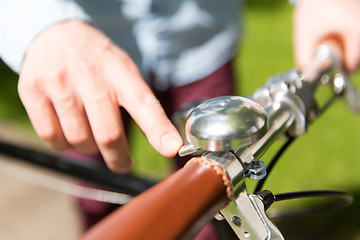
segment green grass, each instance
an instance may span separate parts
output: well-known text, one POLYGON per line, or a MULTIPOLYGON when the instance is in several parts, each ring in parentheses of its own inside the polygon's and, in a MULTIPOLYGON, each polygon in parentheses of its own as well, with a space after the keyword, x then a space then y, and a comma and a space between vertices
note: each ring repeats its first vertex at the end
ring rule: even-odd
POLYGON ((23 124, 28 121, 24 109, 22 106, 19 98, 17 94, 17 82, 18 76, 13 72, 6 67, 0 60, 0 81, 1 79, 0 86, 0 116, 4 119, 13 121, 19 123, 23 124))
MULTIPOLYGON (((291 229, 289 237, 295 229, 298 235, 301 231, 306 232, 303 239, 320 239, 316 233, 322 232, 329 236, 320 238, 324 239, 359 239, 358 222, 360 218, 356 215, 360 212, 359 194, 360 184, 360 154, 358 150, 360 146, 358 139, 360 135, 359 116, 351 113, 343 101, 338 101, 333 107, 310 126, 307 134, 296 140, 294 145, 286 152, 271 174, 265 188, 269 189, 276 193, 301 190, 322 189, 343 190, 354 194, 355 202, 351 207, 344 210, 326 214, 287 220, 278 224, 284 230, 291 229)), ((269 76, 286 71, 294 66, 291 40, 292 28, 291 24, 292 8, 287 4, 278 4, 272 7, 265 7, 255 4, 248 8, 245 17, 247 24, 243 44, 237 60, 238 74, 241 84, 239 91, 246 96, 262 85, 269 76)), ((266 161, 270 158, 271 154, 264 155, 266 161)), ((354 76, 355 81, 360 82, 358 76, 354 76)))
MULTIPOLYGON (((360 205, 359 201, 360 191, 360 143, 358 139, 360 135, 360 117, 350 112, 343 101, 338 101, 333 107, 316 121, 309 129, 306 135, 296 140, 295 144, 287 151, 272 173, 265 187, 277 193, 296 190, 325 189, 343 190, 353 193, 357 199, 352 207, 342 211, 304 219, 290 220, 290 224, 306 226, 304 231, 313 232, 325 231, 331 234, 331 239, 360 239, 355 237, 358 227, 358 223, 355 219, 360 211, 360 205)), ((236 66, 236 72, 239 82, 237 92, 242 95, 247 95, 263 85, 268 77, 275 74, 281 73, 294 67, 291 38, 292 30, 292 7, 285 1, 250 1, 244 17, 245 22, 244 37, 240 45, 240 50, 235 62, 236 66)), ((130 142, 131 153, 134 160, 134 173, 160 179, 168 175, 172 170, 172 164, 171 160, 163 158, 152 149, 139 129, 133 126, 130 142)), ((0 71, 0 117, 6 121, 14 121, 22 125, 30 126, 16 93, 16 76, 1 66, 0 71)), ((263 157, 266 162, 276 150, 276 148, 263 157)), ((280 221, 283 228, 288 229, 289 225, 284 226, 280 221)), ((359 77, 355 77, 356 81, 360 82, 359 77)), ((312 239, 310 235, 306 239, 312 239)))
MULTIPOLYGON (((345 186, 349 189, 359 184, 360 176, 353 171, 360 166, 360 161, 355 161, 360 158, 360 153, 356 150, 360 144, 356 141, 360 131, 357 125, 360 116, 351 113, 343 101, 338 101, 331 109, 318 119, 309 129, 308 133, 297 140, 295 145, 286 154, 285 158, 291 160, 285 160, 275 169, 288 180, 284 182, 281 178, 272 177, 270 183, 278 191, 289 190, 295 186, 300 189, 319 186, 327 186, 341 188, 345 186), (310 177, 313 172, 314 177, 310 177), (320 176, 330 176, 326 178, 320 176)), ((292 7, 285 4, 272 9, 254 7, 248 9, 246 16, 247 27, 245 33, 245 38, 237 62, 239 71, 238 75, 241 80, 240 92, 245 95, 254 91, 257 87, 261 87, 269 76, 289 70, 294 66, 292 53, 291 30, 292 7)))

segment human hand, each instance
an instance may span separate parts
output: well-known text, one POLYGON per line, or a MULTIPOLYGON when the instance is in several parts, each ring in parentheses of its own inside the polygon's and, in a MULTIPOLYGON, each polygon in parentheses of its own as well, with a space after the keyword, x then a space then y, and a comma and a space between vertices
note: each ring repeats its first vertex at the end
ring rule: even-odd
POLYGON ((21 99, 37 134, 50 146, 57 150, 61 151, 73 148, 86 153, 92 153, 101 152, 109 168, 117 172, 127 172, 131 166, 131 162, 128 152, 126 139, 118 106, 124 107, 144 132, 152 146, 161 154, 166 157, 173 157, 182 144, 182 139, 165 114, 159 102, 153 94, 141 76, 136 66, 127 54, 117 46, 101 32, 84 22, 76 20, 71 20, 51 26, 38 35, 28 48, 19 77, 18 90, 21 99))
POLYGON ((294 17, 294 47, 296 64, 301 71, 307 70, 318 45, 328 41, 336 41, 340 46, 342 53, 342 62, 346 70, 350 72, 355 72, 358 68, 360 61, 360 2, 356 0, 300 0, 296 7, 294 17))

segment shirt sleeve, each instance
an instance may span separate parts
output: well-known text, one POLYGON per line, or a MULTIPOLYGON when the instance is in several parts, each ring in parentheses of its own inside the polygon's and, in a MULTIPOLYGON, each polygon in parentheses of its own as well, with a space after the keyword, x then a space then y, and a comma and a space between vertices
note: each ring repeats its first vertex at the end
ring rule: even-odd
POLYGON ((25 55, 27 48, 33 39, 44 29, 56 23, 71 19, 78 19, 86 21, 91 21, 90 17, 85 12, 81 7, 72 0, 37 0, 33 1, 25 0, 0 0, 0 56, 5 63, 16 72, 19 73, 23 59, 25 55))

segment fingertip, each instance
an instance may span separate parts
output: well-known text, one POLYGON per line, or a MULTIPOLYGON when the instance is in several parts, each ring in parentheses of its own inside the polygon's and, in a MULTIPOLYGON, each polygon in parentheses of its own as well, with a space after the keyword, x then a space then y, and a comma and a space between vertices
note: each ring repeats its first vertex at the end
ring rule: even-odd
POLYGON ((121 174, 125 174, 130 172, 132 168, 132 163, 130 157, 127 158, 129 159, 123 159, 115 161, 107 162, 107 165, 110 170, 115 173, 121 174))
POLYGON ((165 157, 174 157, 183 144, 183 142, 181 136, 177 133, 166 133, 160 138, 161 148, 159 151, 159 153, 163 155, 165 157))
POLYGON ((105 161, 106 164, 111 171, 115 173, 124 174, 129 172, 132 168, 132 161, 128 151, 127 146, 125 139, 123 139, 116 143, 115 144, 111 144, 111 146, 106 146, 109 148, 104 149, 103 147, 101 152, 105 161))

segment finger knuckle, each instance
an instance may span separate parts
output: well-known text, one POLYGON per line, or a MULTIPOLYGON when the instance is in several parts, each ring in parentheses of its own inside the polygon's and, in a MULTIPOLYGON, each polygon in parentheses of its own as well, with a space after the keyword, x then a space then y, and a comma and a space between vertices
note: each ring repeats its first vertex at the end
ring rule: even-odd
POLYGON ((39 90, 41 85, 40 84, 40 78, 38 77, 28 77, 20 75, 20 77, 17 85, 18 91, 19 94, 22 95, 26 94, 27 92, 35 90, 39 90))
POLYGON ((99 136, 98 135, 97 142, 101 145, 106 146, 110 146, 116 143, 123 137, 123 133, 119 131, 112 131, 110 132, 104 133, 99 136))
POLYGON ((62 80, 63 80, 66 72, 65 68, 61 67, 57 68, 53 68, 46 72, 46 75, 45 73, 44 78, 57 81, 62 80))
POLYGON ((135 109, 138 109, 139 112, 143 111, 150 110, 155 114, 158 114, 163 109, 158 99, 150 92, 145 92, 141 93, 135 94, 135 98, 128 99, 124 99, 123 102, 125 106, 130 106, 135 109))
POLYGON ((78 100, 73 91, 69 90, 64 90, 60 92, 59 92, 56 94, 52 95, 52 99, 57 106, 66 109, 71 109, 78 105, 78 100))
POLYGON ((138 99, 139 99, 140 103, 143 105, 153 106, 155 105, 160 106, 160 103, 158 99, 151 93, 144 93, 140 95, 138 99))
POLYGON ((90 75, 95 75, 98 71, 97 72, 97 67, 98 65, 92 60, 86 57, 82 56, 83 57, 79 57, 78 61, 80 70, 90 75))
POLYGON ((56 142, 59 138, 57 132, 53 129, 50 128, 46 129, 45 130, 44 128, 37 131, 40 138, 44 140, 44 141, 49 143, 56 142))
POLYGON ((99 150, 95 142, 93 141, 92 136, 93 135, 80 135, 82 136, 77 135, 76 136, 69 138, 68 139, 69 144, 81 152, 88 154, 94 154, 98 152, 99 150))
POLYGON ((65 72, 67 71, 60 69, 52 69, 54 70, 50 70, 43 78, 45 79, 43 80, 47 82, 47 84, 45 85, 49 86, 49 90, 57 91, 58 92, 63 91, 63 90, 68 88, 68 84, 67 79, 65 76, 65 72))
POLYGON ((117 51, 112 53, 117 53, 112 55, 111 55, 110 59, 112 60, 113 64, 114 64, 120 68, 124 75, 126 73, 130 75, 136 73, 137 73, 137 68, 136 66, 129 55, 126 52, 121 50, 122 49, 117 49, 117 51))
POLYGON ((68 149, 69 149, 69 146, 65 140, 56 130, 52 129, 41 129, 37 131, 38 136, 48 145, 56 150, 61 151, 68 149))
POLYGON ((75 134, 69 134, 71 135, 67 137, 68 142, 72 145, 76 146, 80 146, 85 145, 88 143, 91 136, 85 132, 78 132, 75 134))

